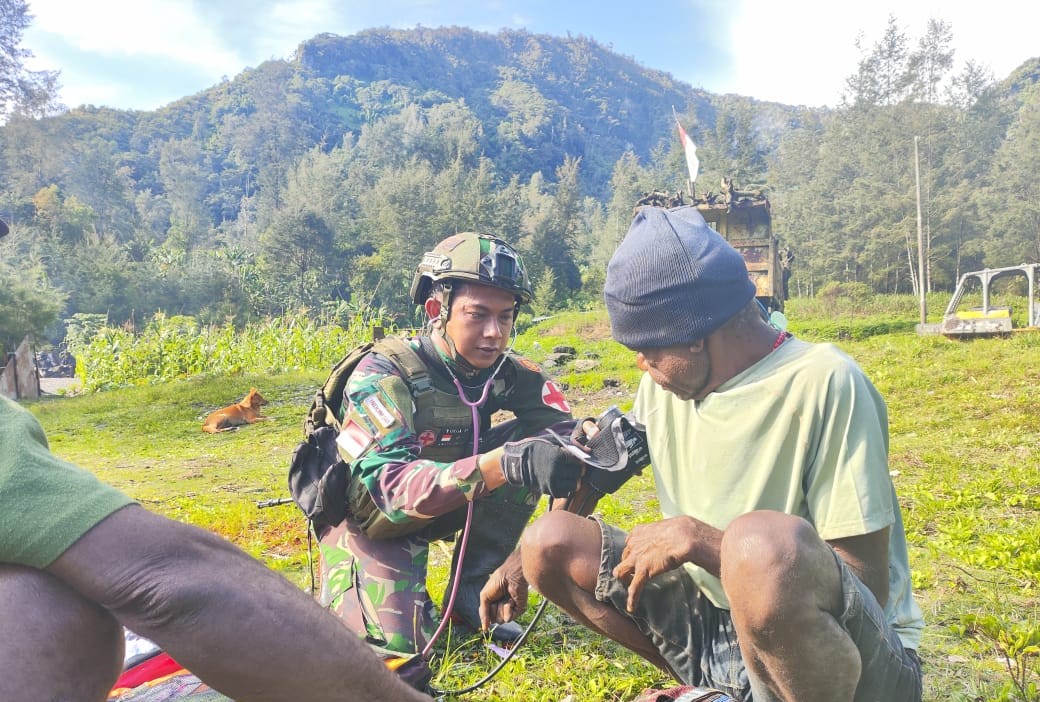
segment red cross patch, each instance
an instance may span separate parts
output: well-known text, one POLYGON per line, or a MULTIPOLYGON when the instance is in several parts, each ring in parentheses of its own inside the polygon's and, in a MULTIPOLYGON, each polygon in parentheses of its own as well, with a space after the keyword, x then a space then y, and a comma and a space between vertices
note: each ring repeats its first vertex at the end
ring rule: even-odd
POLYGON ((541 397, 544 404, 554 409, 564 412, 570 412, 570 408, 564 396, 557 386, 551 381, 546 381, 543 386, 541 392, 541 397))
POLYGON ((432 444, 436 441, 436 435, 434 431, 427 429, 422 432, 418 437, 418 441, 423 448, 432 444))

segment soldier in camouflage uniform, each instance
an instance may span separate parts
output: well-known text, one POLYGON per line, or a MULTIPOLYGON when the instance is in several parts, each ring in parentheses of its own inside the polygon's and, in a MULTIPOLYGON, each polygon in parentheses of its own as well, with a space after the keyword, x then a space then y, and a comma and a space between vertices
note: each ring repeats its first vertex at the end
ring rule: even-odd
MULTIPOLYGON (((479 628, 479 593, 489 575, 511 554, 543 491, 559 498, 575 490, 581 465, 551 443, 527 438, 550 426, 568 433, 573 425, 569 406, 557 386, 533 363, 508 351, 518 306, 531 300, 530 286, 519 255, 499 238, 468 232, 451 237, 426 254, 415 275, 410 296, 430 317, 430 334, 406 339, 392 337, 378 344, 352 371, 344 391, 338 449, 351 470, 348 519, 318 534, 323 565, 322 600, 374 646, 396 653, 420 652, 436 628, 437 616, 425 585, 430 541, 454 535, 464 524, 468 502, 474 502, 474 516, 452 617, 472 629, 479 628), (492 428, 491 416, 504 409, 515 417, 492 428), (474 451, 474 421, 479 424, 478 445, 474 451)), ((512 623, 495 629, 498 639, 516 639, 520 628, 512 623)), ((453 579, 459 555, 458 543, 452 568, 453 579)))

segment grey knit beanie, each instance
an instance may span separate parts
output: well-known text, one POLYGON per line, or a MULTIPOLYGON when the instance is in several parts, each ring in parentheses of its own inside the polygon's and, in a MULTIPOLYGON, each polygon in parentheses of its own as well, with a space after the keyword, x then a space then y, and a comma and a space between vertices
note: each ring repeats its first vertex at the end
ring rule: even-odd
POLYGON ((625 237, 608 264, 604 293, 614 339, 631 349, 646 349, 687 344, 708 336, 741 310, 756 293, 741 255, 707 224, 694 207, 685 206, 671 209, 644 207, 638 211, 625 237))

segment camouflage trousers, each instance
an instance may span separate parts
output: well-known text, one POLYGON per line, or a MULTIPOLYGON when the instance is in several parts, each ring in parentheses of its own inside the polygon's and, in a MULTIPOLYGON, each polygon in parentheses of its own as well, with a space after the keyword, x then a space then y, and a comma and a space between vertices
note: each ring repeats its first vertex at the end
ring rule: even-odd
MULTIPOLYGON (((452 537, 464 526, 467 511, 464 507, 433 520, 431 527, 401 537, 386 539, 373 539, 366 536, 350 517, 319 535, 322 577, 320 602, 338 614, 345 624, 374 646, 391 652, 408 654, 421 651, 434 633, 439 622, 435 606, 428 593, 426 584, 430 542, 452 537)), ((473 575, 480 576, 478 587, 515 547, 524 526, 537 504, 539 495, 524 488, 505 485, 475 502, 468 549, 463 559, 463 582, 473 582, 473 575), (474 575, 469 564, 475 564, 480 571, 474 575)), ((461 538, 455 547, 457 561, 461 538)))
MULTIPOLYGON (((426 584, 430 542, 438 537, 427 536, 428 530, 397 538, 376 540, 369 538, 349 518, 322 535, 319 542, 322 564, 321 603, 336 612, 350 628, 376 646, 398 653, 413 653, 423 649, 438 625, 435 606, 428 593, 426 584)), ((498 489, 475 504, 469 551, 474 548, 473 534, 502 528, 500 521, 503 509, 522 508, 529 517, 534 507, 526 490, 506 487, 498 489)), ((441 536, 452 536, 466 518, 464 509, 436 520, 445 522, 441 536)), ((511 548, 495 555, 496 567, 503 562, 511 548)), ((520 535, 520 529, 514 534, 500 534, 515 545, 520 535)), ((468 558, 463 557, 464 578, 468 558)), ((485 563, 488 554, 478 554, 485 563)), ((458 552, 461 539, 454 547, 458 552)))

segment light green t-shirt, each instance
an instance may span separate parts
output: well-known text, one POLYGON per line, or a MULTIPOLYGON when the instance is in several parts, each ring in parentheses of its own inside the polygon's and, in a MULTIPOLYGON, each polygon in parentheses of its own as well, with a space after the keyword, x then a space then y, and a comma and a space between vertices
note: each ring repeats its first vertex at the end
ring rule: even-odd
MULTIPOLYGON (((689 515, 722 530, 738 515, 766 508, 807 518, 824 540, 861 535, 890 526, 889 553, 890 592, 885 611, 906 647, 917 648, 924 619, 912 596, 905 534, 888 467, 888 422, 885 402, 854 361, 831 344, 814 344, 792 339, 700 401, 684 401, 659 387, 644 373, 637 393, 633 412, 646 425, 658 495, 664 517, 689 515)), ((685 565, 700 589, 720 608, 730 607, 719 580, 694 564, 685 565)))
POLYGON ((101 482, 89 472, 57 458, 50 452, 44 432, 35 417, 14 402, 0 395, 0 563, 15 563, 42 569, 48 566, 88 530, 110 514, 134 501, 123 493, 101 482))

